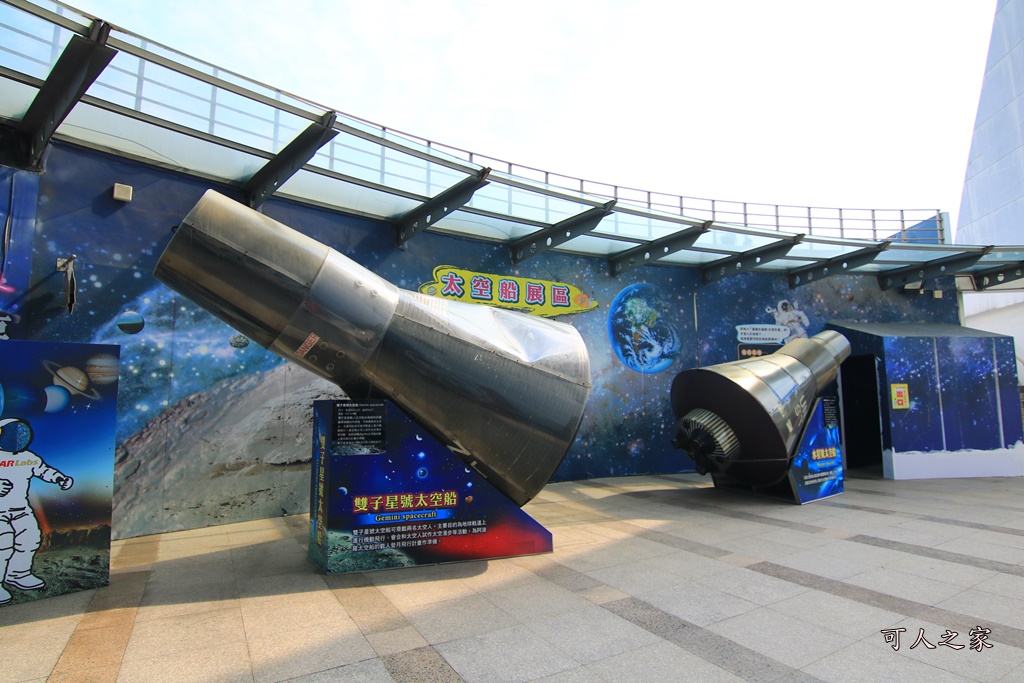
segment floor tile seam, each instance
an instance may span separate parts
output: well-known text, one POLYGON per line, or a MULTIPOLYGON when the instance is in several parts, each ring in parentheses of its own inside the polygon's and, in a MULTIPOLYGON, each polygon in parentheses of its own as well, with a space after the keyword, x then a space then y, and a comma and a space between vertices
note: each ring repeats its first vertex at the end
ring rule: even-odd
MULTIPOLYGON (((634 596, 615 600, 606 603, 595 603, 588 600, 588 602, 601 608, 642 628, 646 631, 679 647, 680 645, 662 634, 626 617, 616 612, 611 606, 621 602, 633 600, 643 604, 648 610, 656 614, 663 619, 674 620, 679 622, 701 634, 710 634, 716 639, 720 639, 731 648, 740 648, 742 652, 769 667, 783 667, 786 671, 778 677, 799 671, 758 652, 701 627, 678 617, 634 596)), ((733 669, 723 666, 717 662, 702 656, 700 652, 701 648, 695 647, 683 647, 683 649, 711 664, 734 674, 733 669)), ((613 587, 585 573, 566 567, 569 572, 581 575, 593 581, 596 585, 582 590, 589 590, 599 586, 609 588, 613 587)), ((517 622, 522 623, 516 616, 510 614, 517 622)), ((538 574, 543 580, 549 580, 538 574)), ((571 591, 579 595, 580 591, 571 591)), ((495 605, 501 610, 501 605, 495 605)), ((773 680, 763 678, 760 680, 773 680)), ((525 622, 523 625, 529 627, 525 622)))
POLYGON ((913 544, 863 534, 859 534, 845 539, 849 541, 896 551, 911 555, 936 559, 958 564, 996 572, 1002 574, 1024 577, 1024 566, 1009 563, 946 550, 913 544))
POLYGON ((1024 529, 979 523, 935 516, 881 508, 848 504, 837 502, 827 502, 823 501, 818 504, 828 507, 857 510, 895 516, 902 516, 913 520, 926 521, 938 524, 992 532, 1024 537, 1024 529))
MULTIPOLYGON (((746 678, 750 673, 749 668, 742 666, 752 664, 761 669, 778 670, 776 675, 769 677, 758 675, 751 679, 769 681, 798 674, 800 670, 734 641, 727 637, 663 610, 640 598, 632 596, 600 605, 609 612, 639 627, 661 639, 701 659, 707 663, 734 675, 746 678), (634 607, 640 604, 647 615, 652 615, 659 620, 678 625, 682 628, 670 629, 660 628, 655 624, 649 624, 647 619, 630 618, 626 606, 634 607), (716 655, 711 658, 705 655, 716 655)), ((816 677, 810 676, 806 681, 819 681, 816 677)))
MULTIPOLYGON (((372 588, 377 597, 372 601, 384 603, 380 608, 372 604, 368 610, 362 605, 347 605, 338 593, 344 589, 334 589, 328 588, 334 595, 340 606, 355 626, 358 632, 364 636, 411 627, 415 628, 415 624, 410 620, 408 615, 375 585, 360 587, 362 588, 372 588), (369 627, 380 617, 382 611, 391 609, 400 619, 405 624, 386 631, 380 631, 369 627)), ((416 629, 422 638, 423 634, 416 629)), ((429 644, 429 639, 424 638, 429 644)))
MULTIPOLYGON (((930 667, 936 671, 935 676, 942 675, 947 676, 951 674, 956 676, 968 683, 991 683, 990 679, 969 677, 960 672, 951 669, 947 669, 940 666, 905 655, 900 654, 901 660, 905 660, 930 667)), ((880 632, 857 640, 836 652, 839 652, 863 644, 872 647, 882 644, 886 648, 891 648, 891 645, 884 643, 884 638, 882 643, 878 643, 878 639, 881 634, 880 632)), ((836 653, 832 653, 803 666, 801 669, 812 667, 836 653)), ((907 643, 901 638, 900 650, 906 649, 910 649, 907 643)), ((961 633, 959 638, 963 638, 964 634, 961 633)))
MULTIPOLYGON (((711 505, 704 503, 674 501, 670 503, 663 502, 659 503, 673 509, 682 508, 688 510, 703 512, 720 517, 726 517, 786 528, 805 531, 809 533, 821 533, 825 528, 800 522, 793 522, 768 516, 728 509, 727 507, 711 505)), ((684 491, 678 488, 667 488, 651 490, 637 490, 633 488, 628 489, 623 487, 596 480, 586 480, 578 483, 591 487, 615 491, 619 494, 644 500, 684 491)))
MULTIPOLYGON (((905 501, 930 502, 946 507, 950 502, 950 496, 941 496, 927 493, 921 496, 921 492, 901 488, 898 492, 892 491, 879 491, 871 489, 849 486, 849 478, 846 482, 847 493, 853 493, 898 498, 905 501)), ((987 508, 1024 513, 1024 506, 1008 505, 1002 505, 994 503, 978 502, 973 498, 969 506, 976 508, 987 508)))
POLYGON ((613 517, 593 506, 594 501, 588 500, 577 500, 573 499, 555 503, 545 503, 545 505, 555 506, 567 508, 576 513, 584 513, 598 517, 613 517))
POLYGON ((879 591, 770 562, 764 562, 746 567, 754 571, 815 590, 854 601, 867 606, 899 614, 906 618, 916 618, 943 626, 972 623, 978 626, 998 626, 999 630, 993 629, 989 639, 998 643, 1024 650, 1024 629, 966 614, 887 594, 879 591))
POLYGON ((614 523, 601 523, 601 525, 621 532, 623 527, 630 528, 626 532, 633 536, 666 546, 675 550, 681 550, 712 559, 717 559, 733 553, 732 551, 671 534, 647 529, 624 520, 615 520, 614 523))
MULTIPOLYGON (((769 526, 802 531, 809 533, 821 533, 828 528, 801 522, 795 522, 774 517, 730 509, 726 507, 702 503, 680 502, 671 506, 673 507, 709 513, 716 516, 763 524, 769 526)), ((629 493, 625 495, 638 495, 629 493)))

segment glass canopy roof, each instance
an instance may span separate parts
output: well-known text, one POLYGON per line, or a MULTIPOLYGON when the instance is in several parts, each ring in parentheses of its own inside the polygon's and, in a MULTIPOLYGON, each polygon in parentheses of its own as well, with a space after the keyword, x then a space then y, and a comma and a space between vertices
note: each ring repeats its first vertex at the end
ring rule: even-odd
MULTIPOLYGON (((1024 245, 989 247, 946 244, 944 214, 934 210, 849 209, 772 205, 683 197, 603 184, 517 165, 403 134, 315 104, 197 60, 51 0, 0 0, 0 119, 25 139, 60 139, 238 186, 254 207, 272 194, 393 223, 398 244, 406 244, 423 230, 506 243, 513 264, 552 249, 606 260, 612 276, 650 265, 698 268, 705 282, 748 271, 786 273, 792 287, 842 272, 877 277, 881 288, 920 287, 923 280, 953 274, 961 289, 1012 289, 1024 280, 1024 245)), ((12 164, 30 168, 39 163, 30 154, 12 164)))

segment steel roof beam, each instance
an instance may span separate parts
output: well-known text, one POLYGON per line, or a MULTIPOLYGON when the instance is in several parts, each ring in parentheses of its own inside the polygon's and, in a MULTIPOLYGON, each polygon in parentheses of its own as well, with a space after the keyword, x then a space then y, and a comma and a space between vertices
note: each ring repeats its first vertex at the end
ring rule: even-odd
POLYGON ((891 239, 857 251, 818 262, 813 265, 793 270, 788 272, 789 286, 792 289, 811 282, 815 280, 846 273, 854 269, 872 262, 891 245, 891 239))
POLYGON ((878 277, 879 286, 883 290, 935 277, 956 275, 963 270, 972 266, 983 256, 992 250, 994 246, 988 246, 979 250, 966 253, 961 253, 924 262, 920 264, 898 268, 881 273, 878 277))
POLYGON ((1024 278, 1024 261, 1018 261, 1017 263, 1004 265, 970 274, 974 282, 975 289, 980 290, 988 289, 1024 278))
POLYGON ((17 147, 15 157, 24 168, 38 169, 48 143, 61 124, 117 53, 115 49, 106 44, 111 28, 109 24, 97 19, 91 25, 88 37, 73 34, 15 131, 14 143, 17 147))
POLYGON ((393 223, 395 230, 396 242, 399 247, 403 246, 413 237, 466 204, 471 200, 475 192, 489 183, 488 177, 491 168, 483 168, 476 173, 467 177, 403 215, 393 223))
POLYGON ((333 127, 337 117, 335 111, 326 112, 321 121, 312 123, 265 164, 243 184, 241 190, 249 206, 255 209, 271 196, 315 155, 320 148, 332 140, 339 133, 333 127))
POLYGON ((678 251, 686 249, 693 245, 697 240, 711 228, 713 221, 710 220, 698 225, 694 225, 648 243, 635 247, 609 257, 609 273, 613 277, 638 267, 658 260, 678 251))
POLYGON ((769 262, 783 257, 804 238, 805 234, 797 234, 760 247, 712 262, 701 267, 701 277, 704 284, 720 279, 752 270, 769 262))
POLYGON ((593 231, 605 216, 610 215, 616 203, 614 199, 602 205, 595 207, 536 232, 514 241, 510 245, 510 252, 513 265, 526 259, 548 251, 580 235, 593 231))

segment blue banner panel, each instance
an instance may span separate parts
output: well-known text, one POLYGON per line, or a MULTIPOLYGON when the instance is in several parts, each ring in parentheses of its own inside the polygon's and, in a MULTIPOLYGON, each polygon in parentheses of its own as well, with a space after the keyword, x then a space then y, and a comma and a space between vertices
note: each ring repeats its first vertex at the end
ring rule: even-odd
POLYGON ((990 450, 1002 447, 993 340, 991 337, 940 337, 935 339, 940 379, 943 422, 946 440, 945 450, 954 451, 965 449, 990 450))
POLYGON ((939 378, 936 357, 935 337, 888 337, 884 339, 885 353, 885 380, 888 384, 879 387, 882 415, 888 415, 891 431, 891 448, 896 452, 946 450, 944 434, 942 426, 943 408, 939 390, 939 378))
POLYGON ((9 341, 0 341, 0 604, 12 604, 106 585, 109 581, 111 515, 119 369, 119 347, 111 345, 9 341))
POLYGON ((843 493, 844 489, 844 474, 840 426, 838 415, 838 401, 836 397, 826 396, 818 400, 806 427, 789 472, 789 479, 795 496, 800 505, 843 493))
POLYGON ((314 402, 314 432, 310 508, 309 558, 326 574, 515 556, 552 551, 552 535, 390 402, 370 400, 319 400, 314 402))
POLYGON ((1011 448, 1017 443, 1024 440, 1024 426, 1020 409, 1020 390, 1018 384, 1018 376, 1016 366, 1015 346, 1013 337, 999 337, 993 339, 996 358, 996 367, 999 401, 1002 418, 1003 447, 1011 448))

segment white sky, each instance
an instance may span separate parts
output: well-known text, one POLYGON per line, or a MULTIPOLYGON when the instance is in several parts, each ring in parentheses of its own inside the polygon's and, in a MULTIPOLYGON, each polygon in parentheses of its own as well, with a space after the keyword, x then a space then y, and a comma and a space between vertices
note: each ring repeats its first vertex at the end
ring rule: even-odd
POLYGON ((180 51, 322 105, 394 129, 492 157, 589 180, 692 197, 829 207, 941 209, 956 221, 996 0, 503 0, 387 0, 271 2, 267 0, 69 0, 72 6, 180 51))

